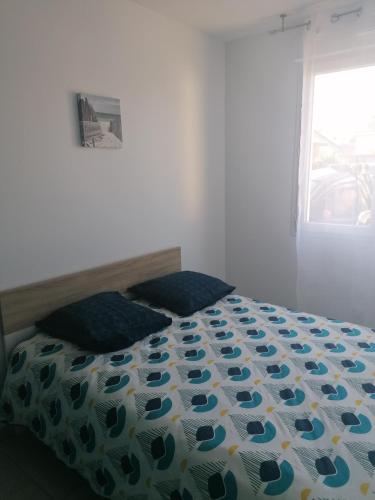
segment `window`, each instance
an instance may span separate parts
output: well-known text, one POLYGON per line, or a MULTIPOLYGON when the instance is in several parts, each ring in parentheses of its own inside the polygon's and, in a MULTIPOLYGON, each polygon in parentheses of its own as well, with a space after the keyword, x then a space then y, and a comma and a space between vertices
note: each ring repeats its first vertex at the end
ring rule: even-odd
POLYGON ((373 185, 375 174, 375 66, 366 67, 315 75, 312 108, 312 124, 310 150, 310 160, 308 180, 308 197, 306 211, 306 220, 311 223, 353 226, 367 226, 371 224, 373 185))

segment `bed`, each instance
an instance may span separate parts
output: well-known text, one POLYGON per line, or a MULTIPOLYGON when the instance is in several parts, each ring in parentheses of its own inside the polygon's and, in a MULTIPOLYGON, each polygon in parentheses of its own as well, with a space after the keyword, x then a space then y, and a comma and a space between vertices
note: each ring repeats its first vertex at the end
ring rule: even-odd
POLYGON ((167 311, 174 321, 168 329, 140 341, 127 350, 100 355, 82 351, 72 344, 39 333, 16 347, 10 358, 1 404, 1 419, 13 424, 24 425, 52 449, 65 464, 75 469, 89 481, 94 491, 107 498, 140 500, 167 499, 177 500, 216 499, 235 500, 275 498, 311 500, 320 498, 335 499, 374 498, 375 446, 375 384, 375 343, 373 330, 334 320, 294 311, 237 295, 230 295, 188 318, 180 318, 167 311))

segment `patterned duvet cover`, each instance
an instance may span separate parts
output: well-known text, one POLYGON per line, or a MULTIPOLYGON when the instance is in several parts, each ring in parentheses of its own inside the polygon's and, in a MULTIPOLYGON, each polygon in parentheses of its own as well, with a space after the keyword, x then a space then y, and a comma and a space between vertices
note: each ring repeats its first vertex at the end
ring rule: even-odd
POLYGON ((2 420, 29 427, 35 435, 53 449, 61 460, 87 478, 95 492, 108 498, 140 500, 163 499, 180 500, 207 499, 238 500, 274 498, 293 499, 336 499, 375 498, 375 334, 372 330, 333 320, 300 313, 237 296, 231 295, 189 318, 173 317, 173 324, 165 331, 152 335, 125 351, 101 355, 81 351, 74 345, 40 334, 20 344, 11 356, 1 406, 2 420))

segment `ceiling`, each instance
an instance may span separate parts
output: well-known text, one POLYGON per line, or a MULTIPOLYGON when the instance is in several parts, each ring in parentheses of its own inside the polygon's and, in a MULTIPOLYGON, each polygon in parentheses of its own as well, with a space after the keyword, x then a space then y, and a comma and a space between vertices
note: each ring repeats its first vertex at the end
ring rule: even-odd
MULTIPOLYGON (((323 0, 134 0, 138 3, 162 14, 177 19, 202 31, 219 36, 225 39, 233 38, 257 24, 262 23, 273 16, 278 16, 284 12, 288 13, 302 9, 313 4, 319 3, 323 0)), ((274 23, 278 24, 276 18, 274 23)))

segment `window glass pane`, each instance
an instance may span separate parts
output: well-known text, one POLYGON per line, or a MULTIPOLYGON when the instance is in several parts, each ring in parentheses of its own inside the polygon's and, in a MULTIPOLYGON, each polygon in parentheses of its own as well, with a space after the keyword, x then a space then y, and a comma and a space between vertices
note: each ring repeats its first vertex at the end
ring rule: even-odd
POLYGON ((375 66, 345 71, 316 75, 314 87, 313 114, 309 184, 309 199, 307 217, 309 222, 358 226, 371 225, 371 212, 373 185, 375 174, 375 66))

